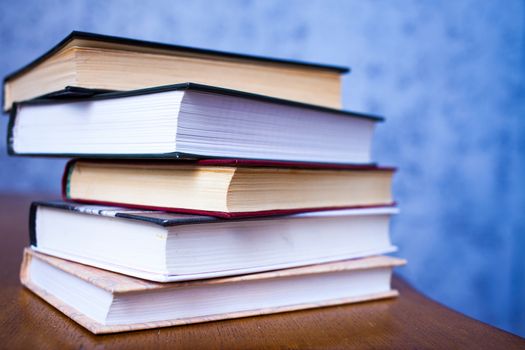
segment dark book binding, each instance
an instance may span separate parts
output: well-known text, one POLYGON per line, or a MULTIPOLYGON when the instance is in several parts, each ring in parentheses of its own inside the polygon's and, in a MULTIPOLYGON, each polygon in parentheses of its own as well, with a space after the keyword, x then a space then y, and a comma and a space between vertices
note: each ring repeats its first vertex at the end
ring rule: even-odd
MULTIPOLYGON (((159 93, 171 91, 178 91, 185 90, 203 92, 221 95, 230 96, 276 104, 284 105, 335 114, 351 117, 368 119, 374 121, 384 121, 384 118, 380 116, 333 108, 316 105, 253 93, 213 86, 189 82, 185 83, 166 85, 126 91, 110 91, 106 90, 78 88, 71 87, 61 92, 68 95, 73 98, 68 98, 66 103, 69 102, 92 100, 91 101, 112 99, 159 93), (75 94, 81 97, 74 98, 75 94)), ((37 98, 26 101, 15 103, 16 106, 31 105, 57 104, 62 103, 53 98, 37 98)))
MULTIPOLYGON (((67 86, 63 89, 59 90, 46 94, 45 94, 26 101, 31 101, 36 100, 45 101, 49 100, 51 102, 63 101, 81 99, 92 97, 96 95, 103 94, 111 92, 115 92, 114 90, 87 88, 67 86)), ((11 114, 12 110, 11 108, 7 113, 11 114)), ((4 100, 1 100, 2 106, 4 105, 4 100)))
POLYGON ((30 245, 35 246, 37 246, 36 231, 36 220, 37 210, 39 203, 37 202, 33 202, 30 207, 29 220, 29 233, 30 245))
MULTIPOLYGON (((42 105, 49 104, 66 103, 78 101, 93 101, 127 97, 151 94, 169 91, 186 90, 190 90, 237 97, 264 102, 320 111, 348 117, 367 119, 376 122, 380 122, 385 121, 383 117, 355 112, 314 105, 256 94, 240 91, 205 85, 187 82, 186 83, 155 87, 122 92, 114 92, 100 93, 100 90, 95 90, 89 93, 89 89, 71 89, 73 92, 68 95, 67 101, 57 101, 56 98, 40 98, 18 103, 14 103, 10 113, 10 118, 8 127, 7 150, 10 155, 18 155, 13 148, 13 129, 16 123, 17 114, 19 106, 30 105, 42 105), (83 96, 79 97, 78 92, 82 90, 83 96)), ((20 154, 24 156, 80 157, 97 158, 141 158, 194 159, 211 158, 207 156, 190 154, 178 152, 173 153, 153 154, 128 154, 124 155, 118 154, 92 154, 88 155, 70 154, 66 153, 62 154, 20 154)))
MULTIPOLYGON (((87 215, 94 215, 118 218, 143 222, 160 226, 165 227, 211 223, 224 221, 247 220, 274 220, 276 215, 272 215, 263 217, 259 214, 248 216, 244 216, 220 217, 208 215, 200 215, 200 211, 174 212, 162 211, 144 207, 136 209, 132 206, 129 208, 95 204, 84 204, 58 200, 56 201, 36 201, 31 204, 29 220, 29 232, 30 244, 35 247, 39 245, 36 238, 36 230, 37 212, 39 207, 46 207, 75 212, 87 215)), ((310 212, 321 211, 324 209, 317 209, 313 210, 289 211, 280 215, 290 215, 310 212)), ((384 206, 369 206, 361 208, 384 207, 394 207, 395 204, 384 206)), ((359 209, 355 207, 351 208, 339 208, 342 209, 359 209)))
MULTIPOLYGON (((235 219, 255 217, 264 217, 290 215, 302 213, 335 210, 370 208, 392 206, 396 206, 396 202, 373 205, 354 206, 338 207, 326 207, 308 208, 267 210, 244 212, 225 212, 179 208, 148 206, 108 201, 86 200, 79 198, 74 198, 70 196, 69 185, 69 178, 72 171, 77 160, 73 159, 66 164, 62 179, 62 197, 64 201, 71 201, 81 203, 108 206, 115 206, 127 208, 132 208, 180 213, 198 215, 209 216, 226 219, 235 219)), ((331 170, 347 170, 370 171, 380 170, 394 172, 398 169, 391 167, 380 167, 373 165, 333 164, 297 162, 266 161, 262 160, 230 159, 201 159, 203 160, 187 161, 187 164, 207 165, 244 167, 274 167, 278 164, 279 167, 287 168, 331 170)), ((103 162, 114 163, 119 161, 111 160, 95 160, 98 162, 103 162)), ((177 162, 177 164, 184 164, 184 162, 177 162)), ((146 162, 149 164, 154 164, 154 162, 146 162)))
POLYGON ((95 215, 120 218, 124 219, 140 221, 149 223, 164 227, 178 226, 182 225, 208 223, 221 221, 221 219, 211 216, 197 215, 181 214, 170 212, 151 210, 144 210, 128 209, 120 207, 108 206, 85 205, 77 203, 56 200, 58 201, 36 201, 31 204, 30 223, 30 236, 32 245, 36 245, 35 228, 38 207, 47 207, 76 212, 89 215, 95 215))
POLYGON ((54 101, 59 100, 67 100, 85 98, 91 97, 97 95, 112 92, 116 92, 112 90, 102 89, 95 89, 85 88, 70 86, 66 86, 64 89, 56 91, 37 97, 31 100, 50 100, 54 101))

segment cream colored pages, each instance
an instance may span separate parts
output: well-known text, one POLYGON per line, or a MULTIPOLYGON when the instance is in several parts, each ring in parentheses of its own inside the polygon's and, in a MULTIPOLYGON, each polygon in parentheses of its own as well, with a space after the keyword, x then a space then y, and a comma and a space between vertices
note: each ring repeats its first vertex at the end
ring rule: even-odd
POLYGON ((295 210, 307 208, 339 208, 386 205, 392 204, 391 186, 393 173, 392 169, 360 170, 294 169, 286 168, 201 166, 197 164, 178 165, 173 163, 105 162, 78 160, 70 166, 67 177, 66 196, 70 200, 105 202, 146 207, 173 209, 199 210, 223 213, 238 213, 280 210, 295 210))
POLYGON ((220 55, 189 53, 175 50, 148 49, 131 45, 124 45, 101 41, 73 39, 54 54, 30 69, 6 81, 5 86, 4 110, 10 109, 13 102, 18 102, 63 89, 67 86, 98 89, 119 90, 130 90, 179 83, 192 82, 217 86, 336 108, 341 108, 341 72, 331 69, 314 68, 290 63, 271 62, 249 59, 232 59, 220 55))

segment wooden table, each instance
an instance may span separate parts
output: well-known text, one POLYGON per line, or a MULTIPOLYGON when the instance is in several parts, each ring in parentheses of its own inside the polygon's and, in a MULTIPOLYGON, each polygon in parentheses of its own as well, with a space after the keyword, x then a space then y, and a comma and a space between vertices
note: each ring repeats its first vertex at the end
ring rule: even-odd
MULTIPOLYGON (((23 247, 28 244, 27 217, 30 198, 17 196, 0 196, 0 348, 16 349, 113 348, 189 348, 193 349, 210 348, 238 349, 261 348, 309 349, 318 348, 355 348, 426 349, 430 348, 525 349, 525 340, 455 312, 423 296, 399 278, 395 277, 394 286, 402 295, 396 299, 265 316, 111 335, 94 336, 73 322, 20 285, 18 279, 18 271, 23 247)), ((37 196, 32 199, 44 199, 37 196)))

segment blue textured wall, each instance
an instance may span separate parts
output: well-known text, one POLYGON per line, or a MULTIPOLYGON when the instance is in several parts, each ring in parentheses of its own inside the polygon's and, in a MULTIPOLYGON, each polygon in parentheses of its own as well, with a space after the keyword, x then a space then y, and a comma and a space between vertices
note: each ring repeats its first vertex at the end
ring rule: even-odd
MULTIPOLYGON (((525 335, 525 232, 523 179, 525 175, 524 98, 524 4, 520 1, 450 1, 446 2, 410 1, 187 1, 3 1, 0 14, 0 75, 4 75, 32 60, 74 29, 194 46, 352 66, 353 72, 344 80, 344 99, 346 108, 382 114, 388 118, 377 134, 375 149, 376 160, 401 167, 394 184, 403 213, 395 220, 393 236, 402 256, 409 258, 409 265, 400 272, 422 291, 445 304, 491 324, 525 335)), ((1 146, 0 191, 51 191, 57 193, 63 160, 7 158, 3 142, 1 146)), ((6 118, 1 118, 1 132, 5 134, 6 118)))

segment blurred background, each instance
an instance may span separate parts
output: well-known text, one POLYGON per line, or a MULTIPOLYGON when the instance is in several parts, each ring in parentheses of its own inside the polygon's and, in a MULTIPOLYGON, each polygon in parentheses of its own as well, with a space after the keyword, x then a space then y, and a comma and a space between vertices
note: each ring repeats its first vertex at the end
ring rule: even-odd
MULTIPOLYGON (((4 76, 39 56, 73 30, 78 30, 235 52, 350 66, 353 72, 344 78, 344 104, 346 109, 385 115, 388 121, 379 127, 374 148, 375 158, 381 163, 400 167, 395 180, 395 194, 403 212, 393 222, 393 240, 399 247, 399 255, 408 259, 410 263, 398 272, 424 293, 444 304, 477 319, 525 336, 525 106, 525 3, 519 0, 487 1, 466 0, 441 2, 419 1, 333 1, 329 0, 245 1, 2 1, 0 16, 0 75, 4 76)), ((0 193, 50 193, 59 195, 59 182, 64 161, 55 159, 7 158, 4 139, 0 147, 0 193)), ((7 118, 1 117, 0 132, 6 136, 7 118)))

